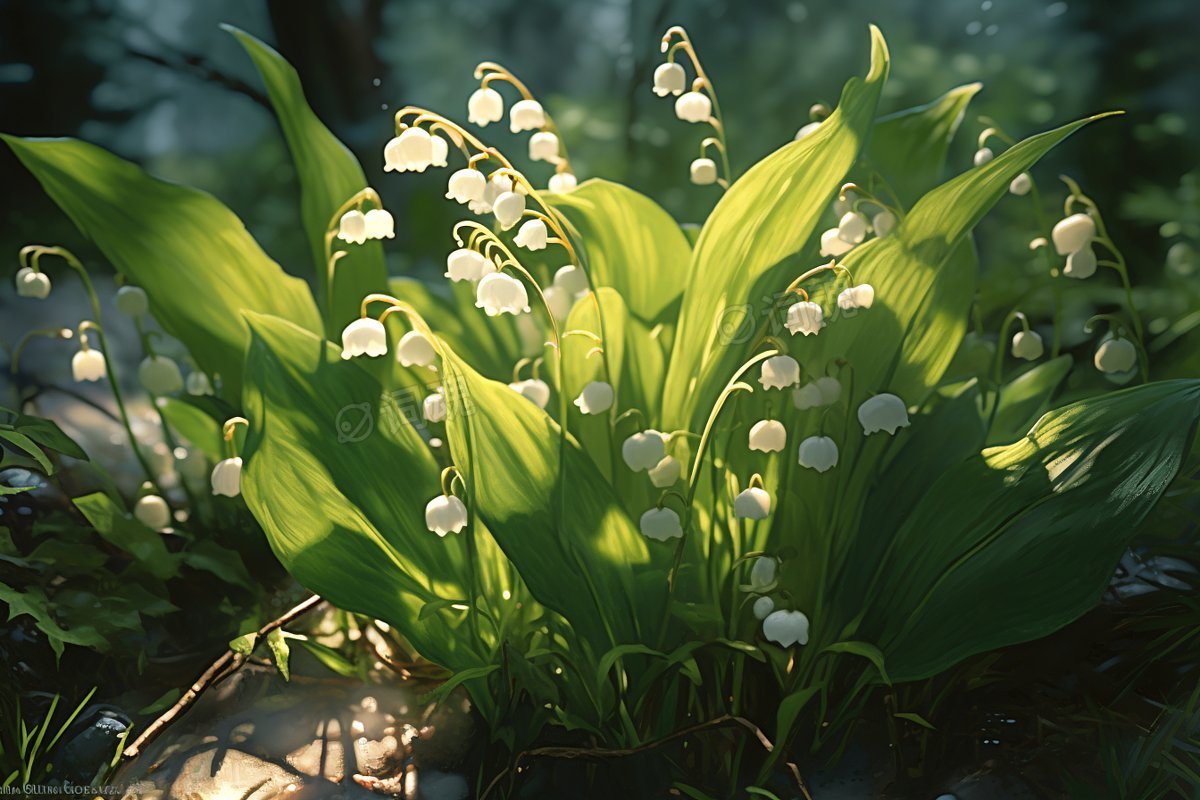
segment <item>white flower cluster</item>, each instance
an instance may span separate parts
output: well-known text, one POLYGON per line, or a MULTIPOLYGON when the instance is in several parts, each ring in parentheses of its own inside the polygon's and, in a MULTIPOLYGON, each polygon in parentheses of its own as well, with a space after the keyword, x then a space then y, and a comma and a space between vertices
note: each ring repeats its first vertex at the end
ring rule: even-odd
POLYGON ((834 214, 838 221, 836 226, 825 230, 820 236, 820 255, 824 257, 841 257, 866 240, 871 233, 880 238, 888 236, 897 224, 896 214, 876 201, 861 199, 853 189, 846 189, 840 193, 833 205, 834 214))

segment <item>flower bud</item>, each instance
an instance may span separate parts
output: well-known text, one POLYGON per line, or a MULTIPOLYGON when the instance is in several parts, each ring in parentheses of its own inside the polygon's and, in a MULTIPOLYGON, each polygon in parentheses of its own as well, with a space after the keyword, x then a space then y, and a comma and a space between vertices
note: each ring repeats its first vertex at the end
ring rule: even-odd
POLYGON ((578 297, 588 291, 588 282, 586 272, 574 265, 565 265, 557 270, 553 279, 553 285, 562 289, 567 292, 573 297, 578 297))
POLYGON ((622 457, 629 468, 634 471, 647 471, 657 466, 660 461, 665 457, 665 438, 662 433, 652 430, 646 430, 632 435, 626 438, 622 445, 622 457))
POLYGON ((825 324, 823 317, 823 311, 819 304, 809 301, 803 301, 793 304, 788 308, 785 325, 791 335, 802 332, 805 336, 818 334, 825 324))
POLYGON ((753 613, 756 619, 763 620, 774 611, 774 601, 768 596, 761 596, 753 603, 753 613))
POLYGON ((72 358, 71 366, 73 379, 77 382, 91 381, 97 381, 106 376, 106 366, 103 356, 99 351, 89 348, 77 351, 72 358))
POLYGON ((342 358, 345 360, 362 355, 373 357, 381 356, 387 352, 387 335, 383 323, 376 319, 367 317, 355 320, 347 325, 342 332, 342 358))
POLYGON ((148 297, 144 289, 136 286, 128 285, 119 288, 116 293, 115 304, 118 311, 131 318, 138 318, 148 313, 148 297))
POLYGON ((706 94, 696 91, 688 91, 678 97, 675 103, 675 113, 680 120, 687 122, 698 123, 705 122, 711 117, 712 107, 711 100, 706 94))
POLYGON ((1091 242, 1095 235, 1096 229, 1094 220, 1087 213, 1075 213, 1061 220, 1053 227, 1051 237, 1058 255, 1066 255, 1082 250, 1091 242))
POLYGON ((548 238, 548 233, 545 223, 540 219, 529 219, 520 226, 514 240, 516 245, 532 251, 546 249, 548 238))
POLYGON ((466 525, 468 521, 468 514, 466 506, 458 497, 451 495, 440 495, 430 500, 425 509, 425 520, 428 530, 443 538, 450 533, 459 533, 466 525))
POLYGON ((394 221, 392 215, 384 209, 378 208, 367 211, 364 217, 366 232, 366 238, 378 240, 385 238, 394 238, 394 221))
POLYGON ((439 390, 429 394, 424 398, 422 406, 423 416, 425 420, 431 423, 439 423, 445 420, 447 411, 445 395, 439 390))
POLYGON ((510 131, 516 133, 527 130, 536 130, 544 127, 546 123, 544 110, 540 103, 535 100, 522 100, 515 103, 510 112, 510 131))
POLYGON ((147 495, 138 499, 134 508, 134 516, 147 527, 157 531, 167 527, 171 521, 171 511, 167 503, 162 497, 155 495, 147 495))
POLYGON ((157 355, 146 357, 139 366, 138 371, 139 380, 143 387, 151 394, 157 396, 175 393, 183 389, 184 385, 183 377, 176 363, 166 356, 157 355))
POLYGON ((1097 370, 1106 373, 1121 373, 1131 371, 1137 364, 1137 351, 1133 344, 1127 339, 1111 339, 1101 343, 1094 356, 1094 364, 1097 370))
POLYGON ((894 213, 888 210, 883 210, 874 215, 872 219, 872 226, 877 237, 886 237, 894 228, 897 221, 894 213))
POLYGON ((800 378, 800 367, 798 362, 792 357, 785 355, 780 355, 768 358, 762 363, 760 378, 761 385, 766 389, 777 388, 782 389, 798 383, 800 378))
POLYGON ((1085 279, 1094 275, 1097 269, 1098 262, 1094 252, 1089 245, 1068 255, 1063 271, 1065 277, 1077 279, 1085 279))
POLYGON ((613 387, 609 383, 598 381, 594 381, 587 384, 573 403, 583 414, 596 415, 603 413, 611 408, 615 399, 613 387))
POLYGON ((483 276, 479 283, 476 292, 476 307, 484 309, 488 316, 495 316, 505 313, 514 314, 529 313, 530 309, 527 290, 522 282, 504 273, 496 272, 483 276))
POLYGON ((434 346, 424 334, 414 329, 405 333, 398 342, 396 348, 397 359, 402 366, 406 367, 414 365, 428 367, 433 363, 436 357, 436 352, 434 346))
POLYGON ((806 137, 816 131, 821 125, 821 121, 814 121, 806 124, 798 130, 794 137, 794 141, 798 141, 806 137))
POLYGON ((777 420, 760 420, 751 427, 748 437, 748 449, 763 452, 781 452, 786 445, 787 434, 783 423, 777 420))
POLYGON ((480 253, 472 249, 461 248, 451 252, 447 258, 447 271, 444 275, 455 282, 466 281, 477 281, 489 274, 496 272, 495 264, 480 253))
POLYGON ((809 620, 802 612, 779 610, 771 613, 763 621, 763 634, 766 639, 777 643, 786 648, 796 644, 805 645, 809 642, 809 620))
POLYGON ((1036 360, 1044 354, 1044 345, 1041 337, 1037 332, 1021 330, 1012 337, 1011 350, 1013 357, 1028 360, 1036 360))
POLYGON ((837 227, 826 230, 822 234, 820 240, 820 255, 824 257, 837 257, 843 255, 851 250, 854 245, 844 241, 839 237, 839 229, 837 227))
POLYGON ((559 156, 559 138, 551 131, 540 131, 532 136, 529 141, 529 156, 532 161, 543 161, 554 162, 559 156))
POLYGON ((243 463, 241 457, 233 457, 219 461, 212 470, 210 481, 213 495, 220 495, 228 497, 237 497, 240 493, 240 480, 243 463))
POLYGON ((481 127, 500 120, 503 116, 504 105, 502 96, 495 90, 488 87, 483 87, 472 93, 468 100, 468 121, 481 127))
POLYGON ((549 179, 548 186, 548 191, 563 194, 572 192, 577 186, 577 180, 575 175, 569 172, 558 172, 549 179))
POLYGON ((477 202, 482 200, 487 186, 487 180, 481 171, 468 167, 455 171, 448 180, 446 198, 461 203, 477 202))
POLYGON ((522 395, 543 410, 547 406, 550 396, 550 389, 547 383, 539 379, 534 378, 512 382, 508 384, 510 388, 522 395))
POLYGON ((757 487, 750 487, 738 494, 734 499, 734 513, 736 518, 756 520, 764 519, 770 514, 771 502, 770 495, 764 489, 757 487))
POLYGON ((973 159, 974 165, 977 167, 983 166, 993 160, 994 154, 990 148, 986 147, 981 147, 975 152, 973 159))
POLYGON ((753 563, 750 576, 750 586, 752 591, 763 593, 769 591, 775 587, 778 562, 776 558, 768 556, 759 556, 753 563))
POLYGON ((640 519, 639 524, 641 532, 645 537, 659 541, 664 541, 682 536, 682 526, 678 515, 674 510, 667 508, 654 508, 644 512, 640 519))
POLYGON ((339 221, 338 239, 351 244, 361 244, 365 242, 367 237, 367 230, 365 216, 362 212, 356 209, 351 209, 343 214, 339 221))
POLYGON ((1024 196, 1028 194, 1032 188, 1033 184, 1031 175, 1027 172, 1020 174, 1012 180, 1009 186, 1009 192, 1016 196, 1024 196))
POLYGON ((15 281, 18 296, 37 299, 45 299, 49 294, 51 287, 49 276, 42 272, 33 270, 27 267, 17 270, 15 281))
POLYGON ((840 219, 838 225, 838 237, 844 242, 852 244, 859 244, 865 239, 867 228, 867 221, 862 215, 854 211, 847 211, 840 219))
POLYGON ((493 205, 493 210, 496 219, 503 230, 509 230, 520 220, 526 208, 525 196, 519 192, 509 191, 503 193, 497 197, 493 205))
POLYGON ((844 310, 860 309, 868 309, 872 306, 874 298, 874 288, 869 284, 863 284, 848 288, 839 293, 838 300, 838 307, 844 310))
POLYGON ((188 394, 194 396, 198 396, 211 395, 214 391, 210 380, 207 374, 198 369, 194 369, 188 375, 185 382, 185 388, 188 394))
POLYGON ((807 438, 800 443, 798 450, 798 463, 804 467, 814 469, 821 474, 838 464, 838 448, 832 438, 823 436, 813 436, 807 438))
POLYGON ((669 62, 659 65, 655 70, 653 91, 658 97, 663 97, 669 94, 680 96, 686 87, 686 76, 683 68, 679 63, 669 62))
POLYGON ((860 405, 857 415, 866 435, 879 431, 885 431, 893 436, 898 429, 909 425, 909 420, 906 408, 903 401, 896 395, 888 393, 882 393, 869 398, 860 405))
POLYGON ((680 461, 672 456, 665 456, 657 465, 648 471, 648 475, 653 485, 657 488, 663 489, 673 486, 680 478, 682 467, 680 461))
POLYGON ((715 183, 717 179, 717 170, 715 162, 709 158, 697 158, 691 162, 690 169, 690 178, 692 183, 696 185, 709 185, 715 183))

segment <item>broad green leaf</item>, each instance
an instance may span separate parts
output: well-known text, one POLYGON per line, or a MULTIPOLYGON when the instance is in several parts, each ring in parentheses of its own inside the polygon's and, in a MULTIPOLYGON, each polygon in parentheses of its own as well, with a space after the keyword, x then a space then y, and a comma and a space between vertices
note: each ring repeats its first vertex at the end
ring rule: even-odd
POLYGON ((999 404, 988 435, 987 444, 992 445, 1011 441, 1029 428, 1038 416, 1047 409, 1048 403, 1071 368, 1073 360, 1070 355, 1064 355, 1038 365, 1022 373, 1002 387, 999 404))
POLYGON ((595 287, 612 287, 622 296, 631 314, 651 328, 683 291, 688 275, 691 250, 685 235, 673 218, 651 199, 623 185, 600 179, 590 179, 568 194, 549 194, 547 199, 568 221, 582 242, 587 270, 595 287))
POLYGON ((7 443, 12 447, 35 461, 45 475, 52 475, 54 471, 53 466, 43 449, 27 435, 19 431, 0 427, 0 439, 7 443))
POLYGON ((855 655, 867 659, 875 668, 884 684, 890 685, 892 682, 888 675, 886 667, 886 660, 882 652, 875 646, 867 642, 855 641, 844 641, 834 643, 824 648, 822 652, 829 653, 855 655))
POLYGON ((180 339, 205 372, 221 376, 225 398, 236 399, 240 393, 243 355, 250 336, 240 314, 245 310, 283 316, 309 331, 322 331, 319 314, 305 282, 287 275, 260 248, 237 217, 211 195, 151 177, 135 165, 90 144, 72 139, 26 139, 4 135, 3 139, 81 231, 130 282, 147 290, 153 314, 166 332, 180 339))
POLYGON ((668 370, 663 403, 665 429, 686 428, 706 412, 738 365, 746 360, 750 344, 732 333, 747 323, 756 329, 760 307, 788 285, 793 275, 786 257, 801 251, 813 237, 818 221, 863 147, 874 118, 877 104, 890 64, 883 35, 872 25, 872 64, 865 79, 852 78, 846 85, 837 109, 808 137, 788 144, 756 164, 731 186, 710 215, 695 246, 668 370))
POLYGON ((260 585, 247 570, 239 553, 235 550, 221 546, 211 539, 199 539, 189 543, 187 547, 180 555, 182 562, 190 568, 210 573, 229 584, 241 587, 252 592, 257 591, 260 585))
POLYGON ((183 398, 166 397, 159 400, 159 408, 170 427, 211 460, 217 461, 225 457, 226 453, 222 433, 222 424, 196 405, 183 398))
POLYGON ((107 652, 110 643, 93 628, 85 626, 65 628, 57 621, 50 609, 50 604, 42 589, 36 586, 29 586, 23 592, 0 581, 0 603, 8 604, 9 610, 6 619, 11 620, 23 615, 29 615, 34 619, 39 630, 46 634, 52 649, 58 659, 62 655, 65 644, 72 644, 107 652))
POLYGON ((290 650, 281 628, 275 628, 267 635, 267 643, 277 667, 285 682, 290 681, 290 670, 289 666, 290 650))
POLYGON ((49 449, 76 459, 86 461, 88 457, 76 442, 64 433, 54 421, 36 416, 20 414, 12 422, 13 428, 44 448, 49 449))
POLYGON ((179 556, 169 551, 162 536, 144 525, 121 508, 106 494, 97 492, 74 499, 74 504, 104 539, 132 556, 138 567, 157 579, 164 580, 178 574, 179 556))
POLYGON ((1045 415, 1026 436, 1009 446, 992 448, 940 478, 900 528, 883 561, 889 566, 865 598, 866 618, 857 637, 879 642, 895 681, 915 680, 932 675, 972 654, 1044 636, 1075 619, 1097 603, 1136 528, 1169 485, 1192 444, 1200 409, 1200 380, 1153 383, 1078 402, 1045 415))
POLYGON ((249 656, 253 651, 257 641, 258 633, 252 632, 237 637, 229 642, 229 649, 238 654, 244 656, 249 656))
POLYGON ((336 338, 344 326, 359 316, 359 304, 366 294, 385 291, 387 272, 381 243, 377 241, 343 247, 348 255, 337 262, 332 303, 326 296, 327 260, 325 238, 332 217, 345 202, 368 185, 363 170, 352 153, 326 127, 308 106, 297 72, 278 52, 248 33, 229 25, 222 25, 224 29, 237 38, 253 61, 265 84, 293 159, 301 189, 301 215, 313 254, 317 288, 327 308, 327 337, 336 338))
MULTIPOLYGON (((942 181, 945 172, 947 152, 972 98, 983 87, 978 82, 955 88, 930 103, 890 114, 878 119, 863 159, 865 168, 879 173, 906 209, 925 193, 942 181)), ((864 186, 869 186, 869 177, 864 179, 864 186)))
POLYGON ((935 726, 919 714, 912 712, 899 712, 892 715, 896 718, 911 722, 929 730, 937 730, 935 726))

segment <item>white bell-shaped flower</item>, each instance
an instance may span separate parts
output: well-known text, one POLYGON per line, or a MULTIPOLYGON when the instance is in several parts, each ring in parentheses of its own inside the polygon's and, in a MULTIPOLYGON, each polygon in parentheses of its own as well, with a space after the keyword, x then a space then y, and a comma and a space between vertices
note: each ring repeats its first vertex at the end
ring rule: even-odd
POLYGON ((835 403, 840 399, 842 387, 839 381, 835 378, 831 376, 824 376, 817 379, 814 383, 821 393, 821 405, 831 405, 835 403))
POLYGON ((1098 264, 1096 255, 1090 246, 1085 246, 1079 250, 1068 254, 1063 271, 1063 276, 1075 279, 1086 279, 1095 274, 1098 264))
POLYGON ((814 121, 806 124, 798 130, 794 137, 794 141, 798 141, 808 136, 817 130, 821 126, 821 121, 814 121))
POLYGON ((509 387, 544 410, 550 400, 550 388, 546 382, 535 378, 521 380, 509 383, 509 387))
POLYGON ((510 112, 510 131, 516 133, 527 130, 535 130, 543 128, 546 122, 544 109, 538 101, 530 99, 524 99, 514 104, 510 112))
POLYGON ((387 351, 387 334, 383 323, 373 318, 368 317, 355 320, 346 326, 342 333, 342 358, 346 360, 361 355, 372 357, 384 355, 387 351))
POLYGON ((425 420, 431 423, 439 423, 445 420, 447 411, 446 399, 444 394, 439 390, 431 393, 424 398, 422 406, 423 416, 425 420))
POLYGON ((188 375, 185 382, 185 389, 189 395, 196 396, 203 396, 213 394, 213 386, 207 374, 199 369, 194 369, 188 375))
POLYGON ((872 306, 875 292, 873 287, 869 284, 861 284, 841 291, 838 296, 838 307, 844 310, 868 309, 872 306))
POLYGON ((575 298, 561 287, 551 285, 542 290, 542 294, 546 304, 552 316, 557 320, 565 320, 574 304, 575 298))
POLYGON ((642 514, 639 521, 640 531, 645 537, 659 541, 665 541, 682 536, 682 528, 680 518, 674 510, 667 508, 653 508, 642 514))
POLYGON ((796 611, 777 610, 769 614, 763 621, 762 629, 765 638, 777 643, 786 648, 797 644, 806 645, 809 640, 809 620, 802 612, 796 611))
POLYGON ((51 287, 51 282, 49 276, 42 272, 27 267, 19 269, 15 277, 15 283, 18 296, 37 299, 45 299, 49 294, 51 287))
POLYGON ((897 220, 895 214, 888 210, 884 210, 875 214, 872 220, 872 226, 877 237, 885 237, 889 235, 895 227, 897 220))
POLYGON ((548 184, 548 190, 552 192, 565 194, 574 191, 577 187, 577 177, 572 173, 563 171, 557 173, 550 178, 548 184))
POLYGON ((428 530, 444 538, 448 533, 460 533, 468 522, 468 514, 466 506, 458 497, 451 495, 440 495, 430 500, 425 509, 425 520, 428 530))
POLYGON ((820 239, 820 255, 824 257, 837 257, 843 255, 853 249, 854 245, 842 240, 839 235, 839 229, 837 227, 826 230, 822 233, 820 239))
POLYGON ((856 192, 852 191, 840 192, 832 205, 834 213, 839 219, 847 213, 853 210, 859 198, 856 192))
POLYGON ((529 300, 526 288, 522 282, 502 272, 495 272, 484 276, 478 284, 476 294, 476 307, 484 309, 488 316, 495 316, 505 313, 517 315, 530 312, 529 300))
POLYGON ((860 244, 865 238, 868 226, 866 219, 860 214, 854 211, 847 211, 840 219, 838 225, 838 237, 844 242, 852 244, 860 244))
POLYGON ((565 265, 557 270, 553 279, 553 285, 562 289, 574 298, 584 294, 588 291, 588 281, 586 273, 580 268, 574 265, 565 265))
POLYGON ((698 185, 710 185, 716 182, 717 178, 717 168, 715 162, 709 158, 703 157, 692 160, 690 167, 690 179, 693 184, 698 185))
POLYGON ((832 405, 839 400, 841 392, 841 384, 837 379, 830 376, 824 376, 795 389, 793 393, 793 404, 800 410, 805 410, 832 405))
POLYGON ((490 274, 496 272, 495 264, 480 253, 472 249, 466 248, 459 248, 450 253, 447 258, 447 269, 445 276, 455 282, 466 281, 477 281, 490 274))
POLYGON ((385 148, 385 171, 408 171, 423 172, 433 163, 433 143, 431 135, 424 128, 410 127, 391 140, 385 148))
POLYGON ((780 452, 785 448, 787 437, 786 429, 782 422, 775 420, 760 420, 751 427, 748 437, 748 446, 750 450, 765 452, 780 452))
POLYGON ((502 96, 495 90, 488 87, 483 87, 473 92, 468 99, 468 121, 481 127, 502 119, 504 111, 504 104, 502 96))
POLYGON ((544 222, 540 219, 530 219, 520 225, 514 240, 516 245, 532 251, 546 249, 548 238, 548 231, 544 222))
POLYGON ((447 184, 446 198, 451 199, 461 204, 482 201, 487 185, 487 179, 481 171, 470 167, 466 167, 458 170, 451 174, 447 184))
POLYGON ((697 91, 688 91, 677 98, 675 102, 675 113, 679 119, 686 122, 699 123, 705 122, 711 117, 712 109, 712 104, 708 95, 697 91))
POLYGON ((1016 196, 1025 196, 1031 191, 1033 184, 1032 178, 1028 171, 1020 174, 1010 182, 1009 188, 1009 192, 1016 196))
POLYGON ((1133 369, 1137 362, 1137 351, 1133 344, 1127 339, 1110 339, 1102 343, 1098 348, 1094 357, 1094 364, 1097 370, 1106 373, 1120 373, 1127 372, 1133 369))
POLYGON ((791 305, 787 311, 785 326, 791 334, 801 333, 806 336, 815 335, 824 327, 825 323, 823 316, 823 311, 819 304, 809 301, 802 301, 791 305))
POLYGON ((658 464, 648 471, 648 475, 653 485, 657 488, 663 489, 671 487, 679 480, 682 470, 682 463, 673 456, 665 456, 658 464))
POLYGON ((509 191, 503 193, 497 197, 493 205, 493 212, 497 221, 503 230, 509 230, 520 220, 526 208, 525 195, 518 192, 509 191))
POLYGON ((837 465, 839 453, 837 446, 832 438, 824 436, 811 436, 801 442, 798 449, 798 462, 801 466, 813 469, 821 474, 837 465))
POLYGON ((424 334, 415 330, 410 330, 401 337, 396 346, 396 357, 400 364, 405 367, 416 365, 423 367, 428 367, 435 361, 436 353, 434 346, 424 334))
POLYGON ((973 162, 976 167, 982 166, 990 162, 994 157, 994 153, 990 148, 985 146, 978 149, 975 153, 973 158, 973 162))
POLYGON ((377 240, 385 238, 389 239, 394 238, 394 220, 391 213, 379 207, 366 212, 364 216, 367 238, 377 240))
POLYGON ((132 318, 138 318, 148 313, 148 297, 145 291, 140 287, 128 285, 119 288, 116 293, 115 304, 117 310, 123 314, 132 318))
POLYGON ((613 387, 608 382, 594 381, 587 384, 573 403, 583 414, 596 415, 606 412, 612 407, 615 397, 613 387))
POLYGON ((750 585, 752 591, 762 593, 772 590, 776 584, 778 562, 776 558, 768 556, 760 556, 754 562, 751 568, 750 585))
POLYGON ((1012 355, 1016 358, 1028 360, 1036 360, 1044 354, 1044 344, 1041 336, 1037 332, 1021 330, 1012 337, 1011 346, 1012 355))
POLYGON ((1067 255, 1078 251, 1089 245, 1096 233, 1095 221, 1087 213, 1076 213, 1068 216, 1056 223, 1052 230, 1051 237, 1058 255, 1067 255))
POLYGON ((448 165, 449 144, 441 136, 435 135, 431 135, 432 151, 431 166, 438 167, 444 167, 448 165))
POLYGON ((686 87, 686 75, 682 65, 674 62, 661 63, 655 70, 653 90, 658 97, 664 97, 669 94, 677 96, 681 95, 686 87))
POLYGON ((72 358, 71 366, 73 379, 77 382, 89 382, 98 381, 106 376, 106 365, 102 354, 94 349, 88 348, 77 351, 72 358))
POLYGON ((531 161, 544 161, 553 162, 559 158, 559 139, 555 133, 548 131, 540 131, 532 135, 529 141, 529 156, 531 161))
POLYGON ((906 407, 902 399, 891 393, 882 393, 869 398, 860 405, 857 414, 858 419, 864 430, 864 434, 868 435, 881 430, 894 435, 898 429, 910 425, 906 407))
POLYGON ((367 238, 367 228, 365 216, 362 212, 356 209, 351 209, 343 214, 339 221, 338 239, 351 244, 363 244, 367 238))
POLYGON ((734 499, 734 513, 737 518, 756 520, 764 519, 769 515, 771 507, 771 501, 769 493, 760 487, 750 487, 738 494, 734 499))
POLYGON ((220 495, 228 497, 237 497, 240 493, 240 481, 243 462, 239 456, 221 460, 214 467, 211 473, 210 482, 213 495, 220 495))
POLYGON ((765 619, 774 609, 774 602, 771 597, 765 595, 758 598, 754 603, 752 607, 755 618, 759 620, 765 619))
POLYGON ((177 364, 170 358, 160 355, 146 357, 139 366, 138 371, 139 383, 151 394, 157 396, 170 394, 181 391, 184 387, 182 374, 177 364))
POLYGON ((634 471, 647 471, 655 467, 665 456, 665 438, 662 433, 652 430, 647 430, 633 434, 626 438, 622 445, 622 457, 629 468, 634 471))
POLYGON ((157 495, 145 495, 137 500, 134 507, 134 516, 147 527, 157 531, 167 527, 171 521, 171 511, 169 506, 163 498, 157 495))
POLYGON ((800 379, 800 365, 794 358, 784 355, 779 355, 767 359, 762 362, 760 378, 759 380, 764 389, 776 388, 781 389, 797 384, 800 379))

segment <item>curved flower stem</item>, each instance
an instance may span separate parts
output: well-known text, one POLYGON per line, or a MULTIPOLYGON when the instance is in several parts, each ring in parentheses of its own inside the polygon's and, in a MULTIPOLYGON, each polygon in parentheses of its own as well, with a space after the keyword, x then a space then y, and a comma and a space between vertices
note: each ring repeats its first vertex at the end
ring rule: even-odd
POLYGON ((229 419, 223 424, 222 431, 222 438, 225 443, 229 457, 233 458, 238 456, 235 434, 236 428, 239 424, 249 428, 250 424, 246 418, 240 416, 236 416, 229 419))
MULTIPOLYGON (((512 85, 520 94, 524 100, 536 101, 536 99, 524 83, 509 70, 497 62, 485 61, 478 64, 474 71, 474 76, 477 80, 481 80, 481 88, 487 88, 492 81, 500 81, 512 85)), ((559 151, 560 155, 555 163, 557 172, 571 171, 568 151, 563 137, 552 117, 545 109, 544 104, 539 103, 543 108, 545 123, 542 129, 555 135, 558 140, 559 151)))
POLYGON ((376 191, 368 186, 356 193, 342 204, 331 217, 324 237, 325 273, 325 287, 326 325, 331 323, 333 299, 335 266, 340 259, 348 255, 347 251, 334 251, 334 246, 340 226, 341 217, 353 208, 361 208, 365 201, 371 202, 375 208, 383 208, 382 200, 376 191))
POLYGON ((56 246, 30 245, 21 249, 20 256, 23 261, 27 256, 35 269, 40 268, 38 262, 43 255, 52 255, 60 257, 79 274, 92 309, 96 336, 106 367, 106 375, 118 412, 121 423, 127 435, 132 450, 147 479, 161 497, 162 492, 150 463, 142 451, 134 434, 130 420, 117 379, 103 327, 102 313, 98 295, 87 270, 73 253, 62 247, 56 246))
POLYGON ((690 38, 683 26, 673 26, 664 33, 661 43, 661 51, 667 54, 667 62, 674 62, 676 51, 683 51, 689 58, 697 77, 693 84, 693 91, 702 90, 708 95, 712 103, 713 114, 708 121, 714 130, 719 141, 723 173, 725 179, 730 185, 734 180, 729 161, 725 125, 715 88, 705 72, 690 38), (671 42, 674 37, 678 37, 678 41, 671 42))
POLYGON ((994 420, 998 409, 1002 387, 1004 354, 1007 350, 1006 341, 1013 322, 1020 321, 1025 331, 1029 331, 1029 325, 1026 315, 1014 308, 1004 319, 1000 327, 995 356, 993 362, 991 378, 995 393, 989 416, 989 429, 994 420))
POLYGON ((74 337, 74 331, 69 328, 63 327, 61 328, 43 328, 30 330, 21 337, 13 348, 10 360, 10 373, 16 375, 19 371, 19 360, 24 349, 34 338, 43 337, 68 340, 74 337))

